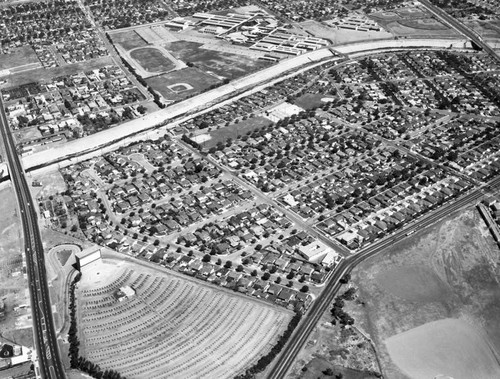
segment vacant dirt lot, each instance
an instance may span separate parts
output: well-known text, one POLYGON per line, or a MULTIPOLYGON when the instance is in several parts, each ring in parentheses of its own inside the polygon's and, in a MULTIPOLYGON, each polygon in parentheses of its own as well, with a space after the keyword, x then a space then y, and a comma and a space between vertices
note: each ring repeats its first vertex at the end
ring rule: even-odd
POLYGON ((463 320, 453 319, 444 319, 428 323, 391 337, 386 340, 387 349, 396 365, 412 378, 431 378, 441 375, 458 379, 473 379, 496 378, 500 377, 500 366, 486 339, 482 336, 480 328, 476 328, 463 320))
POLYGON ((21 223, 13 190, 9 187, 4 187, 0 192, 0 212, 3 216, 0 220, 0 299, 4 301, 6 317, 2 321, 0 318, 0 340, 5 340, 26 346, 33 346, 31 323, 31 312, 29 306, 29 297, 27 280, 23 274, 23 260, 24 248, 21 223))
POLYGON ((0 70, 18 67, 27 65, 32 64, 39 64, 40 62, 37 57, 35 52, 32 47, 28 46, 23 47, 15 48, 8 54, 0 54, 0 70))
POLYGON ((77 292, 79 319, 79 328, 81 335, 81 354, 104 368, 113 368, 129 379, 140 378, 232 378, 270 350, 291 319, 291 312, 206 285, 202 285, 185 277, 119 259, 107 258, 84 267, 77 292), (127 285, 134 289, 135 295, 120 302, 113 296, 119 288, 127 285))
POLYGON ((385 378, 428 378, 438 374, 449 375, 455 378, 495 378, 500 372, 492 357, 500 355, 500 287, 498 281, 500 252, 474 207, 448 218, 426 231, 418 233, 358 267, 353 273, 353 280, 360 288, 360 299, 367 305, 354 315, 356 324, 368 332, 375 343, 385 378), (476 363, 488 371, 465 371, 465 366, 474 370, 476 363), (479 352, 479 357, 469 349, 479 352))
POLYGON ((301 23, 301 26, 307 31, 318 37, 326 39, 330 41, 335 45, 359 41, 392 38, 392 34, 384 30, 380 31, 363 31, 343 29, 338 29, 335 27, 329 27, 322 23, 315 21, 309 20, 301 23))

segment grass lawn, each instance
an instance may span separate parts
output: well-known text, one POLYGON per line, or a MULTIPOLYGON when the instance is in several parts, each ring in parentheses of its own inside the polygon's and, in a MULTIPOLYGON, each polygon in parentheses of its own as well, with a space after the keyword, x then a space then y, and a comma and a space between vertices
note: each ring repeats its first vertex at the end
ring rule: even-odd
POLYGON ((180 100, 192 94, 203 92, 211 86, 220 82, 217 78, 209 75, 196 68, 187 68, 155 77, 154 78, 146 79, 147 84, 159 92, 168 100, 180 100), (177 93, 169 89, 168 87, 180 83, 187 83, 194 88, 177 93))
POLYGON ((110 34, 112 39, 115 44, 119 44, 128 51, 138 47, 147 46, 147 42, 134 31, 127 31, 123 32, 110 34))
POLYGON ((0 54, 0 70, 12 68, 20 66, 25 65, 36 63, 41 63, 38 59, 34 50, 29 46, 24 46, 19 48, 13 49, 11 53, 7 54, 0 54))
POLYGON ((173 54, 177 58, 185 62, 190 62, 194 64, 203 71, 227 78, 232 79, 241 77, 269 66, 268 62, 257 60, 246 56, 202 48, 200 43, 183 41, 178 41, 165 44, 165 48, 173 54))
POLYGON ((220 142, 225 143, 230 137, 233 141, 240 136, 244 136, 250 131, 261 129, 263 127, 271 125, 272 123, 269 119, 262 117, 256 117, 247 120, 241 121, 237 124, 234 124, 229 126, 214 130, 209 133, 211 139, 204 143, 204 147, 208 149, 215 146, 220 142))
POLYGON ((317 94, 306 94, 294 100, 293 103, 294 104, 302 108, 307 110, 310 109, 315 108, 324 104, 321 100, 323 98, 328 96, 317 94))
POLYGON ((151 72, 169 71, 175 68, 175 64, 162 54, 158 49, 146 47, 132 51, 129 55, 140 64, 146 71, 151 72))

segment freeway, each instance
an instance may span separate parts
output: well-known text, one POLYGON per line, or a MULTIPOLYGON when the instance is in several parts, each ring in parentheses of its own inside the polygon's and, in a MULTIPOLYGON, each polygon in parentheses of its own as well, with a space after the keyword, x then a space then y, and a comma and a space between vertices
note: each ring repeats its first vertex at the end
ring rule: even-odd
POLYGON ((440 8, 434 5, 428 0, 419 0, 419 2, 433 14, 440 19, 451 26, 459 32, 468 38, 492 57, 500 63, 500 56, 484 41, 482 37, 446 12, 440 8))
POLYGON ((44 379, 57 379, 66 377, 61 363, 53 320, 45 268, 43 247, 38 225, 38 217, 32 200, 29 186, 25 177, 22 165, 16 151, 14 141, 10 132, 7 119, 4 110, 2 99, 0 97, 0 125, 1 135, 4 142, 11 180, 14 187, 20 211, 24 237, 26 262, 33 322, 35 348, 38 356, 37 377, 44 379))
MULTIPOLYGON (((381 252, 386 248, 403 239, 407 236, 417 231, 427 228, 451 213, 456 211, 469 204, 477 201, 484 195, 482 188, 478 188, 451 202, 444 204, 435 211, 427 215, 416 221, 410 222, 408 225, 394 233, 362 250, 358 253, 345 259, 337 266, 327 282, 324 291, 318 297, 304 317, 285 347, 285 348, 274 364, 268 376, 268 379, 275 379, 284 378, 291 367, 295 359, 308 339, 323 314, 331 305, 341 286, 340 279, 346 274, 351 272, 357 265, 381 252)), ((489 182, 486 188, 500 186, 500 177, 489 182)))

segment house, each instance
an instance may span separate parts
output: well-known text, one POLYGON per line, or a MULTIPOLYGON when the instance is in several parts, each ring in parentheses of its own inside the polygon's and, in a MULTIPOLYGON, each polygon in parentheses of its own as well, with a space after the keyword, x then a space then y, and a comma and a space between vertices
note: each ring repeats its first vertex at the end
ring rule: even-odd
POLYGON ((283 288, 279 293, 277 296, 277 301, 285 304, 289 304, 294 299, 297 292, 291 289, 287 288, 283 288))

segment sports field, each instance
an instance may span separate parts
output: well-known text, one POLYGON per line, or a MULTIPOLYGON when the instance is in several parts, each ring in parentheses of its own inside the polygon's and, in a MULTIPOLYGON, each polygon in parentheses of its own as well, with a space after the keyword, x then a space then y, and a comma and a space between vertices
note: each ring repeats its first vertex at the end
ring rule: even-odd
POLYGON ((270 65, 268 62, 252 58, 248 56, 204 48, 202 43, 184 41, 176 41, 165 44, 165 48, 173 54, 177 58, 185 62, 190 62, 203 71, 208 73, 212 73, 219 76, 230 79, 234 79, 262 69, 270 65))
POLYGON ((130 56, 140 64, 146 71, 151 72, 160 72, 167 71, 171 70, 175 68, 175 64, 162 54, 158 49, 151 47, 142 48, 136 49, 130 52, 130 56))
POLYGON ((133 31, 128 31, 117 33, 112 33, 111 36, 113 42, 120 45, 127 51, 140 47, 147 46, 148 44, 144 39, 139 36, 136 32, 132 30, 133 31))
POLYGON ((186 68, 181 70, 175 71, 149 79, 146 79, 147 84, 160 93, 166 100, 178 100, 186 98, 190 95, 203 92, 213 85, 220 83, 219 79, 203 72, 196 68, 186 68), (189 85, 187 86, 182 86, 183 82, 189 85))
POLYGON ((104 368, 113 368, 129 379, 140 378, 154 379, 159 378, 179 379, 198 378, 233 378, 269 351, 288 324, 292 314, 279 308, 214 287, 201 285, 196 281, 123 260, 103 259, 84 267, 77 292, 81 349, 81 355, 104 368), (130 286, 136 294, 119 302, 113 295, 122 286, 130 286))

